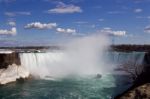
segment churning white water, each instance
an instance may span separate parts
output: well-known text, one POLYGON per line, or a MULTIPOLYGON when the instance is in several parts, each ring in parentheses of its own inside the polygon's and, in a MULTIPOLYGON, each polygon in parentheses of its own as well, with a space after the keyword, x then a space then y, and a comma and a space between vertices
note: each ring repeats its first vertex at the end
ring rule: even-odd
POLYGON ((110 69, 112 67, 107 63, 106 62, 104 57, 103 57, 107 48, 109 44, 106 36, 102 35, 94 35, 90 36, 82 37, 74 39, 70 42, 64 45, 65 49, 61 51, 56 51, 54 52, 48 51, 44 53, 24 53, 20 54, 22 66, 29 70, 29 71, 32 75, 42 77, 40 78, 47 77, 62 77, 72 75, 94 74, 100 73, 98 74, 100 74, 104 73, 110 69))

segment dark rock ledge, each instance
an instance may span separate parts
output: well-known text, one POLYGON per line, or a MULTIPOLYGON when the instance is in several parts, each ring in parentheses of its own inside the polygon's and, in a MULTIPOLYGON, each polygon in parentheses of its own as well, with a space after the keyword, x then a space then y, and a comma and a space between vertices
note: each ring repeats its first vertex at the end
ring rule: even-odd
POLYGON ((21 66, 20 58, 19 57, 19 53, 13 52, 11 53, 0 53, 0 69, 6 68, 10 65, 15 64, 19 66, 20 64, 21 66))

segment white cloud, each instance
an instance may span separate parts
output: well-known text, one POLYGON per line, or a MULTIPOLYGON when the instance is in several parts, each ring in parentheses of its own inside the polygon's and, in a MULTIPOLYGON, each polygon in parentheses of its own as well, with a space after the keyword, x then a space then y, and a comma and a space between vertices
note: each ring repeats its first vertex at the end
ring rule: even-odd
POLYGON ((87 24, 89 22, 83 21, 77 21, 73 23, 82 24, 87 24))
POLYGON ((99 5, 100 6, 95 6, 93 7, 99 9, 103 7, 99 5))
POLYGON ((82 11, 82 9, 78 6, 76 6, 72 4, 67 5, 62 2, 59 2, 57 6, 56 7, 56 8, 51 9, 46 12, 49 13, 58 13, 62 14, 69 13, 81 13, 82 11))
POLYGON ((147 2, 150 0, 133 0, 135 4, 136 3, 147 2))
POLYGON ((144 32, 149 33, 150 33, 150 25, 148 26, 146 26, 144 30, 144 32))
POLYGON ((72 34, 76 33, 76 30, 74 29, 69 29, 71 28, 65 29, 61 28, 57 28, 56 31, 61 33, 65 33, 72 34))
POLYGON ((13 17, 19 15, 27 15, 25 16, 31 15, 31 12, 25 12, 21 11, 23 12, 5 12, 5 15, 11 17, 13 17))
POLYGON ((57 24, 55 23, 43 23, 37 22, 33 22, 28 24, 23 28, 28 29, 34 29, 32 28, 39 29, 51 29, 57 26, 57 24))
POLYGON ((5 15, 11 17, 16 16, 16 14, 12 12, 5 12, 5 15))
POLYGON ((99 31, 102 33, 103 33, 114 36, 126 36, 126 31, 122 30, 124 31, 114 31, 110 28, 105 28, 99 31))
POLYGON ((21 15, 31 15, 31 12, 16 12, 16 14, 21 15))
POLYGON ((93 24, 92 23, 91 28, 95 28, 96 26, 97 25, 93 24))
POLYGON ((134 10, 135 13, 139 13, 143 11, 141 8, 138 8, 134 10))
POLYGON ((10 3, 15 1, 17 0, 0 0, 0 2, 10 3))
POLYGON ((109 11, 108 14, 122 14, 126 12, 120 11, 109 11))
POLYGON ((12 26, 16 26, 16 23, 14 21, 10 21, 9 20, 8 25, 12 26))
POLYGON ((101 22, 105 20, 101 18, 102 19, 99 19, 97 20, 101 22))
POLYGON ((149 19, 150 19, 150 16, 146 17, 149 19))
POLYGON ((2 29, 0 29, 0 34, 3 35, 16 35, 17 31, 16 27, 14 27, 10 30, 2 29))
POLYGON ((150 17, 150 16, 136 16, 137 19, 148 19, 149 21, 150 17))
POLYGON ((143 19, 147 17, 141 16, 136 16, 137 19, 143 19))

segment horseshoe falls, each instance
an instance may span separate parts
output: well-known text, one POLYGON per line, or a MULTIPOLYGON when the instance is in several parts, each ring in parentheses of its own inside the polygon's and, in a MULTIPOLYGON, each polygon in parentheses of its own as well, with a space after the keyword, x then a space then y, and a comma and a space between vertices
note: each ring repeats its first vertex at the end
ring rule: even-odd
POLYGON ((137 64, 143 64, 145 55, 145 53, 137 52, 129 52, 131 53, 121 52, 109 51, 108 48, 109 44, 106 38, 102 36, 95 35, 76 39, 68 43, 64 47, 64 49, 54 50, 49 49, 45 51, 35 52, 22 52, 18 53, 19 55, 21 66, 30 73, 31 77, 26 80, 14 82, 0 87, 0 97, 3 99, 42 99, 111 99, 124 91, 132 85, 132 83, 128 74, 118 73, 119 72, 114 70, 119 67, 121 63, 122 64, 133 60, 137 64))

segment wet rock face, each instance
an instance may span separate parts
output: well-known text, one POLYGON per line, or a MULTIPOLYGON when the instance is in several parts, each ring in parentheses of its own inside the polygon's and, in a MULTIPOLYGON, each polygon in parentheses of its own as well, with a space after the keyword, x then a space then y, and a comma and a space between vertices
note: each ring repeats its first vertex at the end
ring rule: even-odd
POLYGON ((4 53, 0 54, 0 69, 6 68, 10 65, 14 64, 19 65, 21 65, 19 55, 19 53, 15 53, 14 51, 14 53, 6 54, 4 53))

